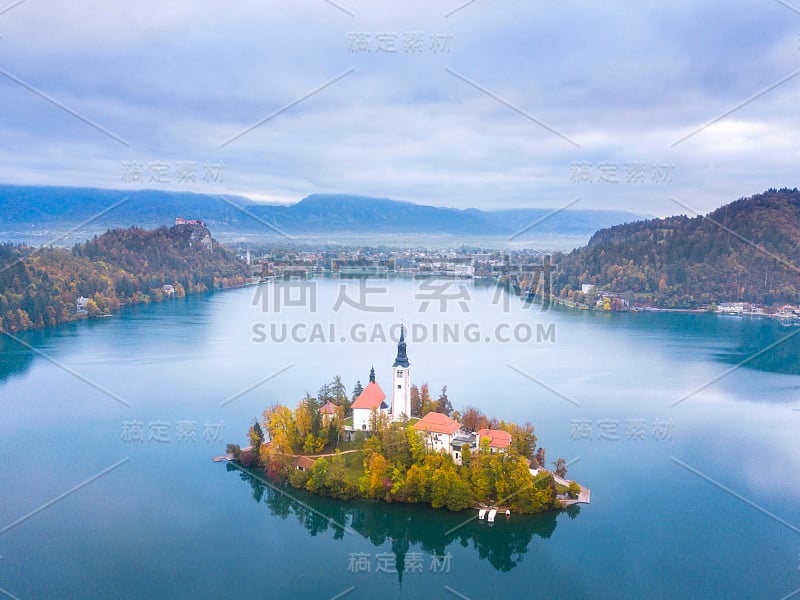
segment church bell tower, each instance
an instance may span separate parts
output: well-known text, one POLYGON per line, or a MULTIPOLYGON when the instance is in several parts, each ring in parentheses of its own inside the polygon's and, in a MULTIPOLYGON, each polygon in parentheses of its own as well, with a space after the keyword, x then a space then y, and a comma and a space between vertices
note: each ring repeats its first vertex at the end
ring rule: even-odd
POLYGON ((410 382, 410 364, 406 352, 406 343, 404 337, 404 329, 401 325, 401 333, 397 349, 397 354, 393 365, 392 388, 392 421, 401 421, 404 416, 410 419, 411 415, 410 382))

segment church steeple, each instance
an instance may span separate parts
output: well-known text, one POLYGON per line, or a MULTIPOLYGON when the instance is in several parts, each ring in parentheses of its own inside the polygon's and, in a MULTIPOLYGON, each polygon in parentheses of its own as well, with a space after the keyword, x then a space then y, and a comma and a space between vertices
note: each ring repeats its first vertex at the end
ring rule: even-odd
POLYGON ((371 369, 369 377, 369 382, 371 383, 375 383, 375 376, 374 365, 371 369))
POLYGON ((392 420, 396 422, 411 418, 410 383, 410 364, 407 356, 405 339, 404 334, 404 328, 401 323, 401 333, 397 348, 397 354, 394 362, 392 371, 393 375, 392 380, 392 420))
POLYGON ((401 333, 397 349, 397 355, 394 362, 393 367, 399 367, 408 368, 410 364, 406 352, 406 343, 404 337, 404 328, 401 324, 401 333))

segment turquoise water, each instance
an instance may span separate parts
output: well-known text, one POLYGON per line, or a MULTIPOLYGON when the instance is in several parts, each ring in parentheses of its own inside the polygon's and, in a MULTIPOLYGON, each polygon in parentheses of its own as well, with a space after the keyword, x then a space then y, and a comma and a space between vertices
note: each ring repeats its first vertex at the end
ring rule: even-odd
MULTIPOLYGON (((254 306, 255 288, 130 309, 115 317, 20 335, 36 352, 9 338, 0 338, 0 589, 19 598, 377 597, 440 598, 782 598, 800 588, 800 414, 799 335, 779 342, 796 331, 769 320, 666 314, 604 314, 525 310, 514 299, 506 305, 491 289, 468 287, 466 302, 430 300, 421 312, 424 294, 409 280, 369 282, 368 306, 390 308, 391 312, 362 311, 345 301, 334 311, 343 281, 321 280, 314 283, 315 313, 309 306, 254 306), (344 503, 271 487, 210 457, 224 453, 225 442, 244 443, 248 425, 271 401, 292 405, 339 373, 349 388, 375 365, 378 381, 387 391, 395 344, 379 335, 402 321, 416 332, 407 342, 413 382, 428 382, 434 394, 445 384, 456 408, 472 403, 497 418, 532 422, 550 461, 562 456, 571 462, 568 474, 592 489, 592 503, 574 511, 499 520, 494 526, 469 520, 473 513, 454 514, 423 507, 359 502, 344 503), (295 339, 271 340, 257 333, 305 322, 295 339), (529 341, 503 341, 514 329, 533 332, 529 341), (444 327, 459 333, 458 341, 442 340, 444 327), (326 337, 306 341, 315 323, 326 337), (136 441, 136 423, 141 424, 143 441, 136 441)), ((348 281, 348 298, 359 300, 359 281, 348 281)))

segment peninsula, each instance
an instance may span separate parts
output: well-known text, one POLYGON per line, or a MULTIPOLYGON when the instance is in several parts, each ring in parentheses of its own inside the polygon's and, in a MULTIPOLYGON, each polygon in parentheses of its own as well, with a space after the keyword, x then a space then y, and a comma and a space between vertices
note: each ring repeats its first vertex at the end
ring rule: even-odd
POLYGON ((215 241, 202 221, 177 219, 174 226, 148 230, 136 227, 111 230, 84 243, 74 245, 72 249, 6 244, 0 245, 0 331, 11 333, 50 326, 81 319, 109 316, 120 306, 181 298, 189 294, 245 284, 249 271, 247 265, 215 241))

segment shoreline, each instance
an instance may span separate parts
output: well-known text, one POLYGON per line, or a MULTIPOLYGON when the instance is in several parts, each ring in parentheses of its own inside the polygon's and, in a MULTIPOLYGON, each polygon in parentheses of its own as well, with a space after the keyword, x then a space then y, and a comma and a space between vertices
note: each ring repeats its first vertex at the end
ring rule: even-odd
MULTIPOLYGON (((339 502, 347 503, 353 500, 371 502, 387 505, 396 504, 409 505, 420 505, 433 510, 442 510, 457 514, 467 511, 496 510, 498 517, 506 517, 506 510, 512 515, 534 516, 553 511, 564 511, 577 504, 590 504, 591 490, 576 482, 581 490, 577 498, 556 498, 561 506, 534 512, 523 512, 512 510, 512 507, 501 502, 495 503, 489 503, 477 501, 471 507, 456 511, 451 510, 444 506, 437 508, 432 507, 429 502, 421 501, 410 502, 392 501, 356 496, 350 499, 345 499, 318 493, 309 490, 304 487, 295 487, 288 481, 280 482, 269 480, 268 485, 278 488, 285 487, 294 490, 300 490, 313 496, 333 500, 339 502)), ((231 455, 232 454, 213 456, 212 461, 216 463, 224 463, 267 484, 267 476, 261 467, 245 466, 231 455)), ((312 460, 334 456, 335 452, 321 455, 286 455, 295 458, 304 458, 312 460)), ((553 478, 555 484, 567 486, 574 481, 564 479, 548 471, 553 478)), ((357 452, 361 450, 350 450, 346 452, 357 452)), ((475 519, 479 518, 476 514, 475 519)))
POLYGON ((757 312, 748 311, 738 312, 732 312, 716 310, 712 311, 700 308, 671 308, 649 307, 635 307, 624 310, 616 311, 606 311, 589 305, 577 303, 563 298, 554 297, 551 302, 559 306, 572 309, 592 312, 605 313, 615 312, 618 313, 636 313, 640 312, 653 313, 670 313, 683 314, 714 315, 730 317, 767 318, 776 319, 780 321, 789 321, 800 325, 800 318, 793 316, 788 316, 777 313, 757 312))

